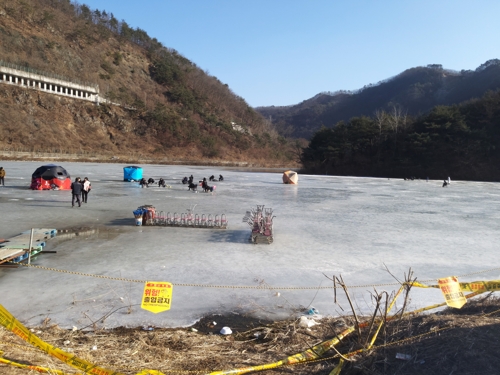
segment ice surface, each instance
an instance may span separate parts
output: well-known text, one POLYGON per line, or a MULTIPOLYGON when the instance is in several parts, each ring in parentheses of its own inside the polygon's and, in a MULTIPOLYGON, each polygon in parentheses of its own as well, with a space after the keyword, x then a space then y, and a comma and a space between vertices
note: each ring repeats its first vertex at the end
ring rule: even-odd
MULTIPOLYGON (((33 268, 0 268, 1 303, 27 326, 37 326, 46 318, 64 328, 135 326, 177 327, 189 325, 207 313, 249 314, 274 319, 296 316, 301 309, 315 307, 323 316, 350 312, 342 292, 337 293, 342 310, 334 302, 332 289, 316 289, 333 285, 330 278, 341 275, 350 288, 350 292, 360 311, 371 311, 373 290, 393 292, 399 287, 386 269, 401 280, 410 267, 420 281, 455 275, 460 276, 500 267, 498 254, 500 207, 500 185, 496 183, 454 181, 444 189, 441 181, 380 179, 301 175, 297 186, 282 184, 281 173, 260 173, 210 167, 143 165, 144 177, 163 178, 173 188, 141 188, 137 183, 123 182, 123 164, 57 163, 68 170, 72 177, 89 177, 93 187, 86 205, 72 208, 70 191, 33 191, 28 188, 33 171, 45 162, 2 162, 6 172, 6 187, 0 187, 0 237, 10 237, 32 228, 53 228, 92 227, 99 231, 65 240, 61 237, 48 241, 47 248, 58 253, 38 255, 33 261, 34 265, 109 277, 104 279, 33 268), (166 212, 182 214, 195 205, 194 214, 226 214, 229 224, 227 230, 136 226, 132 211, 146 203, 166 212), (270 245, 253 245, 249 242, 250 228, 242 220, 246 212, 259 205, 274 209, 274 242, 270 245), (166 281, 174 284, 171 310, 156 315, 139 307, 145 281, 166 281), (191 193, 179 180, 192 174, 197 182, 206 176, 224 174, 224 182, 214 182, 217 188, 215 193, 191 193)), ((411 307, 416 308, 444 301, 438 289, 412 289, 411 307)), ((499 269, 485 273, 460 277, 460 281, 500 279, 499 269)))

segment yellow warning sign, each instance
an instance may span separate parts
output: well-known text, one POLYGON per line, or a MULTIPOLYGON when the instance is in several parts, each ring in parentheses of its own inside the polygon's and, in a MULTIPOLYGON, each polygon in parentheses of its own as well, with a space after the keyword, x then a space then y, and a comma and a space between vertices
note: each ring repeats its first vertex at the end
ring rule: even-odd
POLYGON ((172 292, 173 285, 167 282, 147 281, 145 284, 141 304, 141 308, 150 311, 154 313, 159 313, 170 309, 171 304, 172 292))
POLYGON ((452 276, 446 278, 438 279, 438 284, 445 298, 447 305, 451 307, 460 309, 467 301, 461 290, 460 284, 457 277, 452 276))

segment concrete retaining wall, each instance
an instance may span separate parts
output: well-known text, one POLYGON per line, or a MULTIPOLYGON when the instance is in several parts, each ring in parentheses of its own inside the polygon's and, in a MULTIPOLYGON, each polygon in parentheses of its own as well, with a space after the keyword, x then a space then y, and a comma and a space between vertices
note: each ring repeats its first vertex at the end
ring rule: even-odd
POLYGON ((37 90, 53 94, 99 103, 100 101, 104 102, 106 100, 101 100, 99 96, 99 89, 98 85, 91 86, 85 85, 81 85, 76 83, 55 78, 47 77, 42 75, 24 71, 4 66, 0 66, 0 83, 8 84, 37 90))

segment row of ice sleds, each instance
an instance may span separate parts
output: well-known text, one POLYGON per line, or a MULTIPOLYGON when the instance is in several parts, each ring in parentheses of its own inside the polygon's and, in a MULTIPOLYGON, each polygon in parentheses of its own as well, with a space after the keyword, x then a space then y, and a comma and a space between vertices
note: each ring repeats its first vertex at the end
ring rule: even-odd
POLYGON ((136 225, 155 226, 174 226, 183 227, 204 228, 227 229, 228 222, 225 214, 207 214, 194 214, 192 209, 188 209, 186 213, 173 213, 161 211, 157 211, 153 206, 147 205, 146 206, 142 206, 135 210, 133 212, 136 219, 136 225))

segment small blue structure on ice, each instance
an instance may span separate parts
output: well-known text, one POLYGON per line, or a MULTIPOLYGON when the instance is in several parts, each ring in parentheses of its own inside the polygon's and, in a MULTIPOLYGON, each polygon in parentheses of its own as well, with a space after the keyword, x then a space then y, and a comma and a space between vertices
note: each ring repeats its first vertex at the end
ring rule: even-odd
POLYGON ((143 170, 141 167, 135 166, 126 166, 128 167, 124 167, 124 181, 133 181, 131 180, 137 181, 141 180, 143 177, 143 170))

